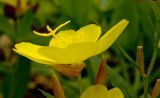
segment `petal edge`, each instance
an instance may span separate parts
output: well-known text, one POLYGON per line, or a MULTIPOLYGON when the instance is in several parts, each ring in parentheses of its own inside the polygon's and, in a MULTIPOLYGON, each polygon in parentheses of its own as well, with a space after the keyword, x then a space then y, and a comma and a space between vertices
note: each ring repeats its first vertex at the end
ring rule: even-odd
POLYGON ((124 19, 122 20, 115 25, 100 38, 97 43, 98 47, 98 48, 94 55, 96 55, 103 52, 104 51, 110 47, 116 40, 127 26, 129 22, 128 20, 124 19))
POLYGON ((30 59, 36 62, 44 64, 53 64, 56 62, 52 59, 47 58, 42 55, 38 53, 38 48, 39 50, 42 46, 43 48, 43 46, 34 45, 34 44, 26 42, 23 42, 16 44, 14 49, 13 47, 13 51, 14 51, 19 54, 24 56, 25 57, 30 59))

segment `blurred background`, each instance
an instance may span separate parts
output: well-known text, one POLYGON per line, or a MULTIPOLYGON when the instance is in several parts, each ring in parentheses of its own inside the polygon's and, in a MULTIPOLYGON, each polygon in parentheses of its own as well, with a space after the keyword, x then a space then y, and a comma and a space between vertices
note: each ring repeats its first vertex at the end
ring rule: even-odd
MULTIPOLYGON (((141 44, 144 48, 144 57, 145 69, 147 69, 151 59, 153 53, 155 37, 155 32, 157 32, 156 26, 160 21, 160 4, 158 0, 154 0, 150 2, 149 0, 0 0, 0 98, 47 98, 41 93, 40 89, 53 95, 52 88, 52 83, 50 82, 51 74, 50 67, 32 61, 18 55, 14 52, 12 50, 15 44, 24 41, 31 42, 35 44, 43 45, 47 45, 51 37, 41 37, 36 35, 31 31, 35 30, 41 32, 47 32, 46 25, 48 25, 53 29, 62 23, 63 23, 71 19, 71 23, 62 29, 73 29, 77 30, 81 27, 91 23, 101 26, 102 32, 104 33, 115 24, 122 19, 126 19, 130 22, 128 26, 116 42, 111 48, 104 53, 107 57, 107 63, 110 67, 109 72, 108 70, 109 77, 108 81, 106 85, 110 88, 117 86, 124 89, 126 98, 138 98, 143 95, 143 81, 141 76, 138 70, 135 66, 134 62, 136 62, 137 46, 141 44), (128 59, 126 55, 129 55, 133 60, 128 59), (127 87, 128 89, 124 88, 127 87)), ((99 64, 101 60, 99 56, 95 56, 86 61, 86 67, 82 72, 82 90, 86 89, 86 88, 95 83, 95 79, 99 64)), ((65 94, 69 98, 79 98, 80 94, 79 93, 78 78, 71 79, 58 73, 58 76, 62 84, 65 94)), ((160 53, 159 53, 156 61, 154 69, 149 80, 150 85, 148 91, 151 93, 155 82, 157 78, 160 78, 160 53)))

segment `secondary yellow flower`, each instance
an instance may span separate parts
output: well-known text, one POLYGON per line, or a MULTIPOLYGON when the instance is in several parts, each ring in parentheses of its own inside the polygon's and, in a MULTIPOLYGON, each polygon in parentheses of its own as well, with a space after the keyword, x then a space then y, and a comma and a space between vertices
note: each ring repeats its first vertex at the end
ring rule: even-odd
POLYGON ((15 7, 19 7, 24 10, 25 9, 28 7, 28 0, 3 0, 1 1, 11 6, 17 8, 15 7))
POLYGON ((69 23, 70 21, 65 22, 67 23, 62 24, 59 26, 54 30, 52 30, 48 25, 47 28, 50 33, 46 34, 47 33, 39 33, 35 31, 33 32, 36 34, 42 36, 53 36, 53 37, 50 41, 48 46, 43 46, 37 45, 27 42, 23 42, 16 44, 14 49, 13 50, 19 54, 24 56, 34 61, 39 63, 52 65, 57 64, 78 64, 82 62, 90 57, 94 56, 101 53, 111 46, 113 43, 118 37, 122 32, 128 24, 128 20, 124 19, 122 20, 114 26, 100 38, 99 37, 101 33, 101 29, 98 25, 92 24, 85 26, 81 28, 77 31, 71 30, 67 30, 61 31, 56 34, 57 30, 58 30, 63 26, 69 23))
POLYGON ((80 98, 124 98, 124 96, 120 89, 118 88, 113 88, 110 90, 108 90, 105 86, 101 85, 96 85, 92 86, 86 89, 82 94, 80 98))

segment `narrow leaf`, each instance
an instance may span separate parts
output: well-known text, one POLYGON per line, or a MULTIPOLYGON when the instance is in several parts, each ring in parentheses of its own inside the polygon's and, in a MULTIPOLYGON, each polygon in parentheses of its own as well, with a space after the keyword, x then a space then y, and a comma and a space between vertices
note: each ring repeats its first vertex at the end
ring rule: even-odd
POLYGON ((4 95, 4 98, 23 98, 24 96, 25 90, 26 92, 28 82, 30 78, 30 65, 29 60, 21 56, 20 56, 17 63, 13 65, 14 67, 14 68, 10 70, 10 71, 6 76, 2 84, 2 91, 4 95))
POLYGON ((137 98, 136 94, 134 93, 132 89, 126 81, 119 75, 115 72, 114 73, 113 69, 108 66, 107 67, 107 71, 108 73, 107 74, 109 78, 110 81, 111 79, 111 83, 116 87, 119 87, 121 89, 125 96, 125 98, 137 98))
POLYGON ((14 39, 20 41, 25 39, 28 37, 29 37, 30 34, 33 34, 31 33, 30 32, 33 20, 33 14, 31 10, 30 10, 25 14, 27 15, 23 16, 23 18, 18 22, 16 36, 15 34, 16 39, 14 39))
POLYGON ((6 34, 11 37, 13 37, 14 33, 14 29, 13 24, 12 26, 8 19, 4 16, 0 15, 0 23, 1 21, 0 26, 0 31, 4 33, 5 34, 6 34))

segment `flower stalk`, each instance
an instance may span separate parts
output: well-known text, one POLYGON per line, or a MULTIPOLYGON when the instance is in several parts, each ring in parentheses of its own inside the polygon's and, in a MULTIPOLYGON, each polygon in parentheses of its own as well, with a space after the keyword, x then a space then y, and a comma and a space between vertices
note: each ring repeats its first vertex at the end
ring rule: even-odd
POLYGON ((78 82, 79 90, 80 96, 82 93, 82 80, 81 73, 78 77, 78 82))
POLYGON ((155 25, 155 36, 154 49, 151 61, 148 69, 146 74, 146 78, 144 79, 144 83, 146 87, 144 87, 145 91, 144 89, 144 98, 147 98, 148 90, 148 78, 149 78, 152 71, 154 67, 155 62, 158 55, 158 44, 160 36, 160 30, 159 26, 160 26, 159 20, 160 20, 159 14, 156 13, 160 12, 158 10, 159 6, 158 8, 158 1, 153 2, 155 1, 149 1, 150 4, 154 14, 153 17, 153 21, 155 25))
POLYGON ((156 35, 155 38, 155 45, 152 58, 151 61, 151 62, 147 71, 147 73, 144 80, 144 98, 147 98, 148 92, 148 78, 149 78, 152 71, 154 67, 155 62, 158 55, 158 40, 156 35))
POLYGON ((52 88, 55 98, 65 98, 65 95, 61 84, 57 76, 56 77, 56 73, 53 73, 51 80, 52 84, 52 88))

